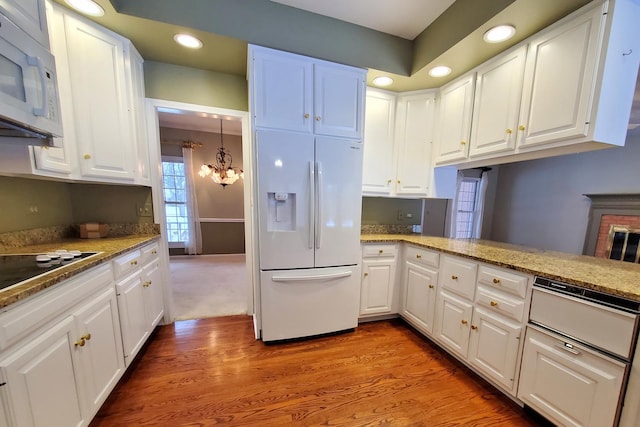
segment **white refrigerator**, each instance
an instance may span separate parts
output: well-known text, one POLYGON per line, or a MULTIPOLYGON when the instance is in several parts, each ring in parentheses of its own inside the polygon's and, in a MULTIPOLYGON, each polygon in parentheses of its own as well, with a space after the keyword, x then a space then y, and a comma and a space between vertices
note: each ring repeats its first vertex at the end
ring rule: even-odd
POLYGON ((362 144, 358 141, 291 132, 260 130, 256 132, 258 207, 261 324, 263 341, 270 341, 304 337, 354 328, 357 324, 360 292, 360 235, 361 213, 362 144))

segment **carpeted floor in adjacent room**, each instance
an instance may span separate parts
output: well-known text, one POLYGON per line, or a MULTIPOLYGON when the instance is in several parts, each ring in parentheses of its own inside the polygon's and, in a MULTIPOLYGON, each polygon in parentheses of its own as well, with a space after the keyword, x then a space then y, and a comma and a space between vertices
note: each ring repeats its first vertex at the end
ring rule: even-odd
POLYGON ((244 253, 236 255, 210 255, 174 256, 170 257, 171 286, 174 304, 174 313, 177 320, 193 319, 242 314, 246 314, 248 306, 248 279, 244 253))

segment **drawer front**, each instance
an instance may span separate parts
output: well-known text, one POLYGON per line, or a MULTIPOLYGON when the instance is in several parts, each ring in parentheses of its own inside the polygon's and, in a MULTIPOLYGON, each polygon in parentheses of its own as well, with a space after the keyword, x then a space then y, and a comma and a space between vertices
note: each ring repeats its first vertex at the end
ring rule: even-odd
POLYGON ((524 300, 514 298, 506 294, 500 294, 482 286, 479 286, 477 290, 476 301, 477 304, 481 305, 494 312, 499 313, 520 322, 524 321, 524 307, 525 305, 524 300))
POLYGON ((145 246, 140 249, 141 255, 141 263, 146 264, 151 261, 158 258, 159 244, 155 242, 145 246))
POLYGON ((134 250, 123 255, 113 260, 114 272, 116 279, 121 278, 126 275, 134 271, 140 267, 142 263, 141 260, 141 254, 140 250, 134 250))
POLYGON ((470 300, 474 299, 476 284, 477 263, 473 262, 467 261, 460 258, 448 256, 442 256, 440 262, 440 276, 439 283, 442 289, 446 289, 470 300))
POLYGON ((481 284, 524 298, 527 291, 527 286, 529 281, 529 277, 516 274, 499 269, 493 268, 486 266, 480 266, 478 273, 478 283, 481 284))
POLYGON ((362 252, 362 256, 365 258, 374 257, 372 258, 385 257, 394 257, 397 255, 398 249, 397 245, 393 244, 387 244, 385 245, 363 245, 362 252))
POLYGON ((439 262, 439 253, 432 251, 412 246, 406 246, 406 261, 410 261, 427 266, 434 267, 438 268, 439 262))

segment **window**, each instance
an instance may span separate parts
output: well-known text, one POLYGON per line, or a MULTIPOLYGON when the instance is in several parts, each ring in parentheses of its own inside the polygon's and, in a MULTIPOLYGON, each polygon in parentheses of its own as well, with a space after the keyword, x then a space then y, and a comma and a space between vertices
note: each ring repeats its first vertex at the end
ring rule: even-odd
POLYGON ((184 164, 182 158, 169 158, 163 157, 162 165, 163 169, 163 190, 168 239, 169 243, 183 243, 188 241, 189 230, 186 201, 186 184, 184 164))
POLYGON ((456 229, 456 233, 455 238, 471 238, 473 235, 474 216, 476 215, 476 209, 478 201, 478 192, 480 180, 479 178, 475 178, 465 177, 462 181, 457 196, 456 229))

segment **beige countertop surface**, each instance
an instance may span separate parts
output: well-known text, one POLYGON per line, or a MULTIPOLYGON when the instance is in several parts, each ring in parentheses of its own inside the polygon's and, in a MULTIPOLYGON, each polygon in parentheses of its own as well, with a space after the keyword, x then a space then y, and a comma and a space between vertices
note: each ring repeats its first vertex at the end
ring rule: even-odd
POLYGON ((362 243, 404 242, 454 255, 488 263, 504 268, 540 276, 591 289, 640 301, 640 265, 628 262, 616 261, 588 256, 565 253, 483 240, 454 239, 416 235, 364 234, 360 236, 362 243))
POLYGON ((135 235, 112 237, 97 239, 67 239, 51 243, 25 246, 8 250, 0 251, 0 256, 10 254, 40 254, 60 249, 73 250, 79 250, 85 252, 101 252, 94 256, 79 260, 50 272, 0 291, 0 309, 22 300, 34 294, 52 286, 62 281, 116 257, 121 254, 149 243, 159 238, 160 234, 144 234, 142 235, 135 235))

